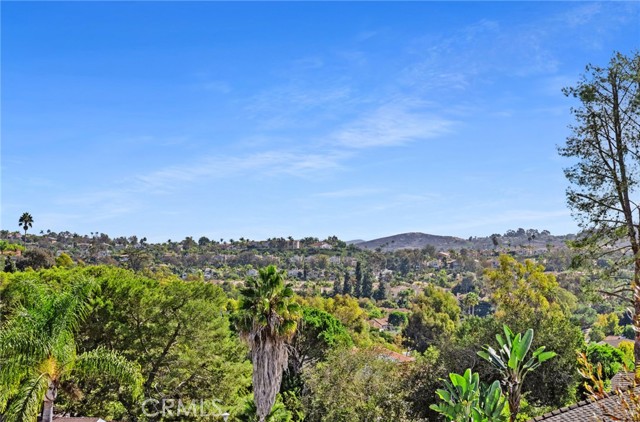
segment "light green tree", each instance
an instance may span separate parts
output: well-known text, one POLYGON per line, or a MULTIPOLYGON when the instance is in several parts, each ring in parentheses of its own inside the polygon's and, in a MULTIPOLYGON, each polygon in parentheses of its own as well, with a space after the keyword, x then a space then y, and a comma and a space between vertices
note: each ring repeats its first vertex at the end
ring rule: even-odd
MULTIPOLYGON (((501 331, 504 323, 514 331, 523 333, 531 327, 535 327, 536 333, 533 349, 543 345, 556 352, 558 356, 527 377, 526 388, 530 393, 531 401, 550 406, 560 406, 565 402, 574 398, 573 393, 579 381, 575 351, 584 346, 584 336, 579 327, 571 322, 572 311, 575 307, 576 298, 572 294, 561 287, 553 273, 545 271, 545 267, 530 260, 526 260, 522 263, 507 255, 501 255, 499 268, 486 271, 486 282, 489 292, 489 297, 495 306, 495 319, 499 324, 487 338, 492 338, 501 331), (545 380, 552 379, 558 372, 566 375, 549 384, 545 380)), ((481 345, 486 342, 482 338, 481 345)))
POLYGON ((61 253, 60 255, 55 258, 56 267, 57 266, 67 268, 71 268, 74 264, 73 260, 71 258, 68 254, 64 253, 61 253))
POLYGON ((402 385, 405 367, 388 359, 375 348, 364 348, 355 350, 351 348, 336 348, 330 352, 324 361, 309 369, 305 374, 306 387, 303 400, 307 422, 359 422, 382 421, 406 421, 408 414, 407 390, 402 385))
POLYGON ((403 332, 406 345, 420 352, 424 352, 428 347, 440 339, 445 338, 453 333, 459 321, 460 311, 457 299, 449 292, 441 288, 429 284, 425 289, 423 294, 418 295, 413 301, 412 309, 406 326, 403 332))
POLYGON ((469 314, 474 315, 475 307, 480 303, 480 299, 477 293, 473 292, 470 292, 464 297, 463 302, 469 314))

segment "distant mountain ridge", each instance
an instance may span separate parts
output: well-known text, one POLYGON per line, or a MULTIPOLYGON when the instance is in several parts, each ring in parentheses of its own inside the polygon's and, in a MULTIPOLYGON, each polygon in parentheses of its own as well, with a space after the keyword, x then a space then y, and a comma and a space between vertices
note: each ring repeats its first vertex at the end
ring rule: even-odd
MULTIPOLYGON (((366 241, 353 241, 349 242, 362 249, 374 250, 378 248, 384 251, 393 251, 401 249, 421 249, 427 246, 432 246, 439 250, 458 250, 463 248, 472 249, 491 249, 495 247, 491 236, 483 237, 471 237, 467 239, 451 236, 445 236, 421 233, 419 232, 409 232, 366 241)), ((570 235, 555 236, 547 233, 538 233, 537 236, 520 235, 510 236, 497 236, 498 246, 525 246, 533 248, 542 249, 548 245, 559 246, 563 246, 565 241, 575 237, 575 235, 570 235)))
POLYGON ((358 247, 364 249, 372 249, 381 248, 382 250, 389 251, 400 249, 420 249, 428 246, 432 246, 438 249, 457 249, 474 247, 473 242, 460 238, 452 236, 444 236, 428 234, 417 232, 409 232, 362 242, 354 244, 358 247))

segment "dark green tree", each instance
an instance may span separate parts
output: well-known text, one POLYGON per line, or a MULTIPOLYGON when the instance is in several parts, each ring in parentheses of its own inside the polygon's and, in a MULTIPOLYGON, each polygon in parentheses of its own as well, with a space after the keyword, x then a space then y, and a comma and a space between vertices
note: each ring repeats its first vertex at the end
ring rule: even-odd
POLYGON ((34 222, 33 218, 30 213, 26 212, 25 212, 20 216, 19 220, 19 224, 22 228, 24 231, 24 237, 25 247, 26 245, 26 240, 27 230, 33 226, 33 222, 34 222))
MULTIPOLYGON (((143 393, 145 398, 178 397, 216 397, 228 409, 239 403, 251 385, 251 364, 247 358, 247 349, 231 331, 226 310, 229 301, 221 288, 215 284, 196 281, 185 282, 171 274, 160 274, 151 278, 124 269, 101 266, 87 266, 68 269, 59 267, 41 271, 11 274, 0 293, 0 304, 30 303, 34 283, 48 285, 55 290, 66 289, 75 278, 94 278, 100 287, 93 297, 90 312, 78 328, 77 347, 79 354, 103 347, 117 352, 132 362, 139 364, 144 378, 143 393)), ((72 372, 65 382, 56 405, 61 413, 99 415, 108 420, 131 421, 143 419, 142 408, 113 379, 102 375, 86 378, 72 372), (82 392, 83 398, 79 401, 73 392, 82 392)), ((148 411, 161 411, 150 406, 148 411)), ((3 305, 0 309, 0 321, 3 313, 3 305)))
POLYGON ((394 311, 389 314, 388 319, 389 324, 390 324, 396 327, 404 327, 408 322, 408 318, 406 313, 398 311, 394 311))
POLYGON ((336 277, 336 278, 334 281, 332 295, 334 296, 342 293, 343 286, 341 281, 340 278, 341 277, 336 277))
POLYGON ((30 268, 37 270, 44 268, 50 268, 55 265, 55 259, 52 254, 48 251, 44 249, 39 248, 35 248, 26 251, 22 257, 16 262, 17 268, 20 270, 24 270, 30 268))
POLYGON ((4 264, 4 272, 11 273, 17 271, 17 267, 15 261, 15 260, 10 257, 7 257, 4 264))
POLYGON ((366 270, 364 273, 362 278, 361 297, 367 298, 371 298, 373 294, 373 276, 370 270, 366 270))
POLYGON ((290 343, 287 369, 283 381, 283 389, 294 390, 297 394, 301 394, 303 384, 302 379, 303 369, 309 368, 325 358, 327 353, 333 348, 352 346, 353 342, 345 327, 336 317, 324 311, 312 307, 304 306, 302 319, 299 321, 298 328, 290 343))
POLYGON ((361 263, 358 261, 356 264, 355 273, 355 277, 354 296, 357 297, 361 297, 362 293, 362 272, 361 263))
POLYGON ((431 347, 422 354, 416 355, 416 361, 407 366, 407 371, 403 374, 402 385, 402 390, 406 392, 406 400, 409 404, 410 420, 421 421, 432 421, 439 420, 439 414, 429 407, 437 402, 436 390, 440 387, 440 382, 447 374, 447 369, 444 365, 440 353, 436 347, 431 347))
POLYGON ((377 290, 375 291, 373 296, 375 300, 377 300, 381 301, 386 299, 387 297, 387 293, 386 283, 382 280, 380 280, 379 285, 377 290))
POLYGON ((345 270, 344 275, 343 285, 342 294, 345 295, 351 295, 352 293, 352 287, 351 278, 348 270, 345 270))

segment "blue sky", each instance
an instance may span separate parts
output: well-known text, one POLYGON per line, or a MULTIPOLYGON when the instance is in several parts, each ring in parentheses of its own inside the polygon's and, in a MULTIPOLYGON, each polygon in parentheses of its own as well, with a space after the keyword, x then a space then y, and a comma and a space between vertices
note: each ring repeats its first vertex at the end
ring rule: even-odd
POLYGON ((28 211, 35 217, 34 231, 47 230, 146 236, 151 242, 205 235, 215 239, 337 235, 343 239, 368 239, 410 231, 467 237, 487 235, 516 227, 547 229, 556 234, 577 231, 565 201, 566 182, 561 169, 569 163, 555 153, 569 132, 571 102, 559 90, 576 82, 587 63, 606 65, 615 49, 628 55, 640 46, 640 3, 542 2, 373 2, 237 2, 2 2, 2 134, 1 228, 14 230, 21 212, 28 211))

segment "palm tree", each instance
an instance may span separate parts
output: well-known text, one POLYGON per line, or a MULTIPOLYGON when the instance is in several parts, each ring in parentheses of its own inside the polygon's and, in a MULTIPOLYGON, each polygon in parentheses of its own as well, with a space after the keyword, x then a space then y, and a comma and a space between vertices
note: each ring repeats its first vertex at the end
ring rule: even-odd
POLYGON ((121 356, 104 348, 98 348, 78 355, 74 336, 76 330, 88 312, 90 298, 98 287, 94 280, 81 280, 73 283, 70 289, 59 293, 27 281, 25 304, 19 306, 16 311, 0 329, 0 411, 4 422, 35 421, 42 410, 42 422, 52 422, 54 406, 60 384, 72 374, 83 376, 109 375, 122 384, 130 385, 135 396, 141 392, 142 379, 139 366, 129 362, 121 356))
POLYGON ((475 292, 470 292, 465 296, 464 301, 464 302, 467 307, 468 312, 472 315, 474 315, 474 312, 475 308, 479 303, 480 302, 479 297, 475 292))
POLYGON ((27 230, 32 227, 34 221, 33 218, 30 213, 26 212, 24 212, 19 219, 19 224, 23 229, 25 233, 24 236, 25 247, 26 245, 26 240, 27 230))
POLYGON ((285 285, 283 280, 284 272, 279 272, 275 266, 271 265, 259 270, 258 278, 249 278, 241 292, 242 296, 240 301, 237 325, 242 336, 250 347, 253 366, 253 386, 254 398, 259 422, 265 422, 275 402, 276 395, 280 388, 282 374, 288 359, 287 342, 295 332, 298 320, 302 314, 301 307, 293 301, 293 291, 290 285, 285 285))

